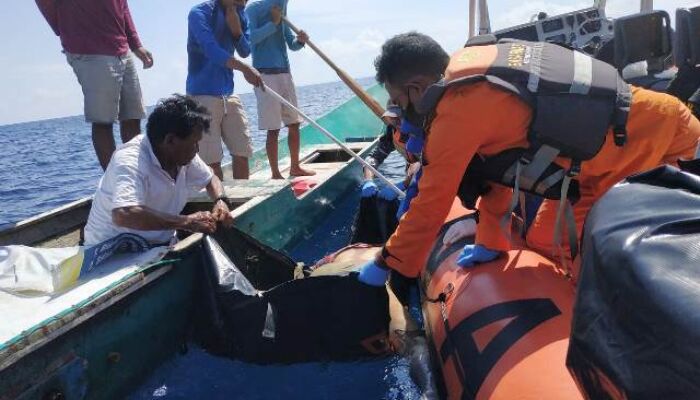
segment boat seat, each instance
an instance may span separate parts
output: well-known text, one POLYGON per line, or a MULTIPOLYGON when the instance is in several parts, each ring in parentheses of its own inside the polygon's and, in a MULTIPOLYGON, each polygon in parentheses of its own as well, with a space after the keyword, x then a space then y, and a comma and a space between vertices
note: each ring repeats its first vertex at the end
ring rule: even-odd
POLYGON ((614 25, 614 40, 600 50, 599 58, 608 59, 612 58, 614 66, 620 71, 627 82, 636 86, 661 92, 665 92, 673 76, 666 73, 667 61, 671 58, 672 48, 671 39, 673 35, 670 23, 670 16, 664 11, 646 12, 616 19, 614 25), (660 72, 663 75, 657 76, 660 72))
POLYGON ((673 51, 675 65, 679 67, 687 65, 693 67, 700 64, 700 41, 697 40, 700 35, 700 5, 689 9, 681 8, 676 10, 676 38, 673 51))
POLYGON ((94 270, 86 274, 77 285, 61 292, 49 294, 36 292, 32 293, 17 293, 0 290, 0 313, 3 321, 0 325, 0 366, 4 365, 4 360, 24 348, 29 347, 46 339, 56 330, 65 326, 78 317, 86 314, 83 309, 99 298, 110 294, 110 290, 143 272, 144 268, 161 260, 168 251, 168 247, 157 247, 143 253, 135 254, 121 254, 115 255, 94 270))

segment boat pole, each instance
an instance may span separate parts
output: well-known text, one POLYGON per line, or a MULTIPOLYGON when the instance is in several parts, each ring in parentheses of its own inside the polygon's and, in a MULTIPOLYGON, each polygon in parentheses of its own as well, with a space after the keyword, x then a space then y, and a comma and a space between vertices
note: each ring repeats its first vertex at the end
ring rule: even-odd
POLYGON ((370 164, 339 140, 330 132, 324 128, 314 120, 288 101, 282 96, 267 86, 263 85, 260 89, 277 100, 283 105, 296 112, 309 123, 338 145, 342 149, 366 168, 367 168, 377 177, 398 194, 401 198, 405 197, 405 193, 387 178, 378 171, 370 164))
MULTIPOLYGON (((305 43, 320 56, 336 73, 340 78, 372 111, 377 117, 381 119, 385 111, 383 107, 363 89, 356 81, 340 68, 322 51, 310 40, 305 43)), ((285 15, 282 19, 297 35, 300 33, 300 29, 295 26, 285 15)))

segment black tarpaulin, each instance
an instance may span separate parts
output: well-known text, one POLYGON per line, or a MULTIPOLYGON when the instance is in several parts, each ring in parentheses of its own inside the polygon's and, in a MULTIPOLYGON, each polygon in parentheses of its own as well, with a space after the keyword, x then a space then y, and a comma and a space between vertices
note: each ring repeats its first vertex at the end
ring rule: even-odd
POLYGON ((229 246, 233 245, 237 250, 230 250, 231 259, 213 237, 205 237, 203 245, 203 277, 201 281, 195 337, 205 349, 215 354, 257 363, 283 363, 330 360, 347 360, 386 354, 389 319, 388 296, 385 287, 376 288, 358 282, 356 273, 332 276, 308 277, 301 279, 292 279, 295 265, 289 258, 239 232, 228 230, 217 236, 226 236, 229 246), (259 269, 276 272, 279 279, 277 283, 260 275, 259 269), (246 277, 250 275, 257 277, 257 281, 272 286, 267 290, 260 290, 246 277))
POLYGON ((666 166, 632 177, 614 187, 598 201, 589 214, 584 231, 582 266, 575 307, 567 364, 580 385, 591 399, 619 398, 638 399, 692 399, 700 397, 700 281, 700 177, 666 166))

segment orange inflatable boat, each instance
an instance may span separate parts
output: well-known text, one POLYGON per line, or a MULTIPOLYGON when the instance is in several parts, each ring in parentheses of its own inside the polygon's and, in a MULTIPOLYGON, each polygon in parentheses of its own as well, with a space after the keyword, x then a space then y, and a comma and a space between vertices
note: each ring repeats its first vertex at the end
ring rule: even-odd
POLYGON ((445 226, 441 232, 422 276, 422 285, 424 289, 423 307, 427 332, 434 347, 433 362, 440 365, 445 392, 448 399, 579 399, 583 398, 565 364, 569 340, 575 287, 565 276, 565 272, 549 259, 526 249, 516 241, 514 250, 494 261, 471 268, 462 268, 455 263, 462 246, 474 238, 468 238, 448 248, 442 245, 442 238, 452 222, 462 218, 469 218, 467 210, 455 204, 445 226))
MULTIPOLYGON (((558 400, 583 398, 565 364, 571 327, 574 286, 565 276, 565 271, 549 259, 527 249, 514 237, 514 250, 494 261, 471 268, 462 268, 456 264, 456 259, 463 246, 474 238, 466 238, 449 247, 443 246, 443 237, 451 224, 462 218, 470 218, 468 211, 456 202, 438 238, 421 279, 423 312, 439 386, 447 399, 554 399, 558 400)), ((340 253, 345 260, 352 259, 358 264, 371 257, 367 249, 349 248, 340 253)))

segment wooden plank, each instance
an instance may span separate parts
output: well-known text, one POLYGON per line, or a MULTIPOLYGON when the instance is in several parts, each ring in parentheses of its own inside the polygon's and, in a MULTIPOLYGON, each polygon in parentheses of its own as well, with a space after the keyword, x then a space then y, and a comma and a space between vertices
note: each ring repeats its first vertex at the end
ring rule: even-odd
POLYGON ((83 226, 87 220, 89 214, 91 203, 91 198, 85 198, 31 218, 20 222, 1 231, 0 232, 0 246, 4 246, 13 244, 20 245, 36 245, 75 231, 83 226))

